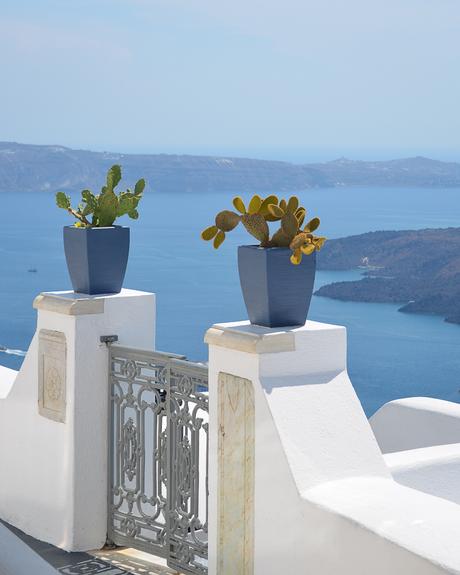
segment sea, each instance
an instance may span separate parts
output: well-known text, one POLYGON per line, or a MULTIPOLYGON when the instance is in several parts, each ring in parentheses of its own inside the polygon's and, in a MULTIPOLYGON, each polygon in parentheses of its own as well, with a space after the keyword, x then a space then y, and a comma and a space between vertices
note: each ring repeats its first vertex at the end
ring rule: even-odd
MULTIPOLYGON (((212 323, 246 319, 246 314, 239 286, 236 249, 239 244, 253 243, 242 228, 230 233, 219 251, 200 239, 200 231, 213 223, 214 215, 222 209, 230 209, 233 194, 225 192, 182 193, 147 192, 140 206, 140 218, 136 221, 126 219, 120 222, 131 226, 131 252, 125 282, 125 287, 155 292, 157 296, 157 349, 183 354, 194 360, 207 360, 207 350, 202 337, 212 323)), ((367 415, 371 414, 387 401, 408 396, 428 396, 460 402, 460 325, 447 324, 440 316, 406 314, 398 312, 398 305, 343 302, 314 296, 312 302, 309 319, 346 326, 348 335, 348 360, 350 377, 367 415)), ((50 193, 1 193, 0 249, 0 364, 18 370, 35 330, 36 314, 32 307, 33 300, 39 292, 71 289, 63 251, 62 226, 72 223, 70 216, 55 206, 54 195, 50 193)), ((455 227, 460 226, 460 189, 366 188, 338 187, 331 189, 310 189, 298 194, 309 215, 321 217, 321 234, 332 239, 371 231, 455 227)), ((317 272, 316 288, 326 283, 360 278, 360 269, 344 272, 317 272)))

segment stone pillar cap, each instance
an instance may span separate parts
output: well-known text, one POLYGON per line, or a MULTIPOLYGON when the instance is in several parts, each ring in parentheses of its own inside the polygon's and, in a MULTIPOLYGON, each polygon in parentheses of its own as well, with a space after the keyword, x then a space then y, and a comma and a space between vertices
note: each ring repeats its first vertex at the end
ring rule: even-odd
POLYGON ((104 294, 92 295, 77 293, 70 291, 43 292, 36 297, 33 303, 33 307, 38 310, 47 311, 73 316, 104 313, 104 302, 108 299, 120 299, 139 296, 152 295, 150 292, 146 292, 128 289, 123 289, 119 294, 104 294))
POLYGON ((254 354, 273 353, 295 351, 296 347, 296 339, 305 335, 310 335, 315 332, 320 332, 338 330, 343 331, 345 327, 313 321, 307 321, 304 326, 270 328, 251 324, 248 320, 236 322, 214 324, 206 333, 204 339, 205 343, 254 354))

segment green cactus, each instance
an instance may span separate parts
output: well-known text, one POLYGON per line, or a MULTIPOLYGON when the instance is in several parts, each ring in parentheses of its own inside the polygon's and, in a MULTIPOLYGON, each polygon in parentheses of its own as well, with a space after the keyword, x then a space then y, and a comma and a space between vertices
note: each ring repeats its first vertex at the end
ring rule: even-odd
POLYGON ((56 202, 57 206, 68 211, 77 220, 75 227, 108 227, 112 226, 117 218, 126 215, 133 219, 137 219, 139 216, 137 209, 138 204, 142 197, 145 186, 145 180, 141 179, 137 181, 133 192, 129 189, 118 194, 114 190, 121 180, 121 167, 118 165, 114 165, 107 171, 106 185, 102 187, 100 195, 95 195, 89 190, 84 190, 81 192, 82 200, 77 209, 72 208, 70 197, 63 192, 56 193, 56 202), (87 217, 92 215, 91 222, 87 217))
POLYGON ((239 213, 227 210, 221 211, 216 215, 215 224, 205 229, 201 234, 202 239, 206 241, 213 241, 214 248, 218 248, 224 241, 227 233, 235 229, 241 221, 247 231, 259 241, 261 247, 291 248, 291 262, 296 265, 301 263, 303 255, 309 255, 321 249, 327 238, 314 236, 313 232, 320 226, 320 218, 313 218, 302 228, 306 214, 306 209, 299 204, 299 200, 297 196, 279 200, 277 196, 272 195, 262 198, 255 194, 250 200, 247 208, 242 198, 238 196, 233 199, 233 206, 239 213), (267 222, 280 222, 280 227, 270 238, 270 230, 267 222))
POLYGON ((112 189, 105 188, 100 194, 98 204, 94 212, 94 216, 97 217, 97 223, 98 227, 107 227, 112 225, 116 218, 118 207, 118 198, 112 189))
POLYGON ((63 192, 58 192, 56 195, 56 203, 59 208, 66 209, 66 210, 70 209, 71 205, 71 201, 69 196, 68 196, 63 192))

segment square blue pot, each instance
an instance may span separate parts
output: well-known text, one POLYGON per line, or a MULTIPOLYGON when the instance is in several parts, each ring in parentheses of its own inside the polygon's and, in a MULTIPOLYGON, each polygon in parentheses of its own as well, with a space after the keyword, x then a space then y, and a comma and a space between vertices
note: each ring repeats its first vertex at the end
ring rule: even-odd
POLYGON ((249 319, 252 324, 270 327, 279 327, 304 325, 307 317, 313 292, 316 268, 316 252, 309 256, 303 256, 302 261, 299 265, 295 265, 290 262, 291 250, 287 248, 262 248, 258 246, 239 246, 238 251, 238 264, 241 287, 249 319))
POLYGON ((98 294, 115 294, 121 291, 128 261, 130 238, 130 231, 128 227, 115 226, 103 228, 77 228, 73 226, 65 226, 64 231, 64 249, 69 273, 73 288, 75 292, 93 295, 98 294))

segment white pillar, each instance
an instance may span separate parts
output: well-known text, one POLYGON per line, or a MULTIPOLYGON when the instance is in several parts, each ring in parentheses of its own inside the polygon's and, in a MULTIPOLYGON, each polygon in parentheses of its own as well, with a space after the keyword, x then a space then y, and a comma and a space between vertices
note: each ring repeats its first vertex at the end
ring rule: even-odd
POLYGON ((69 550, 88 550, 102 547, 106 541, 107 523, 108 395, 108 354, 106 345, 100 342, 100 335, 117 335, 121 345, 153 349, 155 336, 155 294, 124 289, 120 294, 109 296, 87 296, 70 292, 43 293, 35 299, 34 306, 38 311, 37 330, 21 369, 7 397, 0 401, 0 517, 36 538, 69 550))
POLYGON ((317 573, 309 570, 306 541, 311 540, 305 530, 316 527, 307 523, 301 493, 324 482, 356 476, 390 477, 346 370, 346 330, 342 327, 308 321, 302 328, 267 329, 244 322, 214 325, 207 333, 205 340, 209 345, 210 448, 209 557, 209 575, 278 575, 282 573, 317 573))

